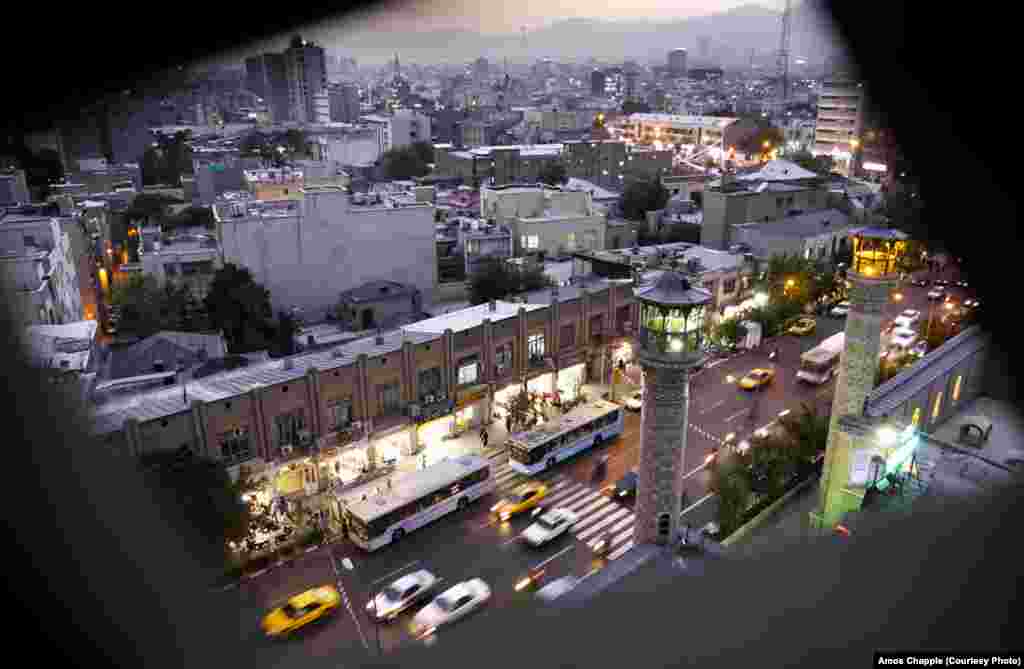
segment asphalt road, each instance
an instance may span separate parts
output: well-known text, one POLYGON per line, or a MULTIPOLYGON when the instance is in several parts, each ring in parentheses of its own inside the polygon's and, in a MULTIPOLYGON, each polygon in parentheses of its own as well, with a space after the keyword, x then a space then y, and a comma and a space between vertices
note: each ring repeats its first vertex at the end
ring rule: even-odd
MULTIPOLYGON (((450 583, 478 576, 492 587, 492 601, 456 625, 472 634, 472 626, 484 624, 491 609, 528 604, 533 592, 516 593, 513 586, 531 567, 543 563, 546 570, 542 583, 570 574, 580 577, 604 565, 591 554, 590 545, 607 531, 614 535, 612 560, 630 547, 633 518, 630 501, 612 500, 604 490, 639 462, 640 414, 627 411, 625 431, 621 438, 531 478, 549 483, 549 505, 570 507, 582 516, 573 532, 540 549, 532 549, 515 539, 530 522, 529 517, 514 518, 510 523, 495 523, 488 510, 497 499, 516 490, 529 479, 509 470, 504 454, 493 459, 499 492, 407 536, 399 544, 368 554, 345 542, 309 554, 294 565, 272 571, 221 595, 234 599, 239 612, 237 632, 243 640, 266 647, 268 663, 356 658, 375 653, 378 641, 384 653, 413 641, 408 633, 409 613, 390 625, 374 625, 363 611, 369 594, 414 568, 427 568, 450 583), (338 580, 328 551, 354 562, 354 572, 341 571, 341 584, 351 600, 352 613, 342 607, 334 617, 279 643, 263 640, 259 624, 265 612, 300 591, 338 580), (605 452, 610 456, 607 474, 601 481, 592 477, 595 459, 605 452)), ((807 337, 781 336, 769 344, 780 352, 776 360, 769 360, 767 351, 747 352, 709 367, 693 377, 685 462, 686 522, 696 528, 715 518, 715 500, 707 493, 708 475, 703 467, 706 455, 720 446, 720 440, 733 431, 740 441, 776 418, 783 409, 798 410, 803 402, 828 411, 835 381, 816 387, 795 381, 800 355, 845 327, 845 319, 818 316, 816 331, 807 337), (734 382, 755 367, 775 366, 777 379, 766 389, 753 392, 740 390, 734 382)), ((928 318, 927 289, 905 285, 903 299, 886 307, 887 320, 907 308, 919 309, 928 318)), ((965 298, 965 290, 948 289, 958 301, 965 298)), ((947 269, 943 278, 956 279, 956 269, 947 269)))

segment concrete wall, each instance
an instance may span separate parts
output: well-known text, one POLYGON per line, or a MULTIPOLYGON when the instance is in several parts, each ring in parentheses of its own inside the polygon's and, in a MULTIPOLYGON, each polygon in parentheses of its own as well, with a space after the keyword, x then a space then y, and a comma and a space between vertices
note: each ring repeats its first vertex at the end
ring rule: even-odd
POLYGON ((397 208, 350 207, 347 195, 341 192, 307 193, 298 216, 228 219, 221 224, 224 260, 251 268, 255 279, 269 290, 274 311, 298 306, 308 314, 322 314, 335 307, 341 292, 374 280, 389 280, 417 287, 427 302, 433 297, 437 281, 436 247, 432 207, 427 205, 397 208))

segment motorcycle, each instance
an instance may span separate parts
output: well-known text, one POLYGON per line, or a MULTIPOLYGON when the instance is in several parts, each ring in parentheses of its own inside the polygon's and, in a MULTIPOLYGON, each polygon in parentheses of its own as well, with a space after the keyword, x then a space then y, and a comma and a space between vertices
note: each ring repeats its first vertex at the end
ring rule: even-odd
POLYGON ((594 544, 593 551, 596 558, 605 558, 611 552, 612 540, 613 538, 611 533, 606 534, 594 544))
POLYGON ((515 584, 515 591, 520 592, 530 587, 536 587, 545 572, 544 568, 531 568, 526 577, 525 577, 515 584))

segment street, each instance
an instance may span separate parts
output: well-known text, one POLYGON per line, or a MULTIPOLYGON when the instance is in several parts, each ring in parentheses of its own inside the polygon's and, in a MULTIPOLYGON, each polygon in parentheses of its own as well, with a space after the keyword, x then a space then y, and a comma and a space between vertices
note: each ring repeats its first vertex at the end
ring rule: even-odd
MULTIPOLYGON (((514 585, 533 566, 544 564, 543 584, 565 575, 583 576, 603 565, 590 552, 594 541, 609 531, 614 537, 610 559, 616 559, 632 546, 633 503, 611 499, 602 489, 613 484, 639 461, 641 414, 627 411, 623 436, 529 479, 511 470, 504 452, 491 457, 499 491, 408 536, 370 555, 344 541, 310 553, 291 566, 275 569, 222 595, 235 598, 239 612, 239 633, 243 639, 266 646, 269 661, 282 661, 353 657, 376 652, 377 642, 385 653, 412 641, 407 628, 413 613, 404 614, 393 624, 375 625, 364 612, 369 593, 378 591, 403 574, 425 567, 449 584, 480 576, 492 589, 491 601, 456 624, 470 633, 494 608, 529 604, 534 592, 515 593, 514 585), (259 623, 266 612, 300 591, 338 581, 329 551, 333 552, 338 564, 347 556, 355 569, 339 567, 341 585, 350 599, 352 612, 342 605, 331 619, 318 623, 282 642, 265 641, 259 623), (541 549, 532 549, 516 538, 532 522, 528 512, 503 524, 490 517, 490 507, 499 499, 518 490, 527 480, 542 480, 550 487, 544 506, 566 506, 579 514, 580 520, 569 532, 541 549), (606 452, 610 458, 605 479, 596 482, 592 476, 597 457, 606 452)), ((845 318, 818 317, 816 331, 804 338, 786 334, 773 340, 764 348, 711 364, 692 378, 685 464, 684 522, 697 529, 715 518, 715 500, 709 493, 705 457, 720 446, 725 435, 735 433, 738 442, 775 420, 783 409, 799 412, 803 403, 816 406, 821 414, 828 411, 835 381, 816 387, 795 380, 801 354, 845 327, 845 318), (742 391, 735 382, 756 367, 775 367, 776 377, 768 387, 758 391, 742 391), (770 349, 779 350, 775 361, 767 357, 770 349)), ((918 309, 926 319, 929 305, 925 295, 929 289, 904 285, 902 301, 890 303, 886 309, 886 322, 906 308, 918 309)), ((953 288, 948 290, 961 300, 965 291, 953 288)))

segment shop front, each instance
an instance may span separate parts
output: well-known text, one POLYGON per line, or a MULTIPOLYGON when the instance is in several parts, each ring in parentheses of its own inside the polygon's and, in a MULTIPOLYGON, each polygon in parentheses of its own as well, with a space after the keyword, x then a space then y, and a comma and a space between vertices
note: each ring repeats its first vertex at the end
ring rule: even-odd
POLYGON ((373 435, 370 440, 367 456, 368 460, 373 460, 377 466, 384 466, 395 465, 403 454, 413 454, 416 448, 415 427, 407 424, 402 424, 373 435))
POLYGON ((578 396, 582 386, 586 381, 586 366, 582 353, 566 360, 558 373, 557 382, 557 392, 561 402, 573 402, 578 396))

